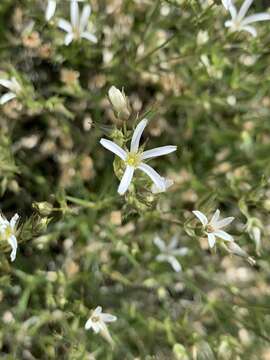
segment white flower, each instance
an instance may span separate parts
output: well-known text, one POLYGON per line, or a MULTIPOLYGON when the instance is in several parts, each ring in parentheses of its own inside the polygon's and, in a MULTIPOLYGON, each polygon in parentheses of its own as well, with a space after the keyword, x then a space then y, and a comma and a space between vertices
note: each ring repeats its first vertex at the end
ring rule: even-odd
POLYGON ((123 91, 122 92, 114 86, 111 86, 108 93, 109 98, 112 105, 115 111, 120 114, 121 113, 126 114, 128 117, 130 113, 130 112, 128 108, 127 100, 125 95, 123 91))
POLYGON ((180 248, 177 248, 178 242, 177 236, 174 236, 171 240, 171 241, 168 246, 159 236, 155 236, 154 241, 155 245, 160 249, 161 254, 157 255, 156 260, 160 262, 168 262, 176 272, 178 272, 182 270, 181 264, 179 262, 176 257, 177 256, 185 256, 188 252, 188 248, 184 247, 180 248))
POLYGON ((162 191, 166 191, 166 185, 163 177, 162 177, 151 167, 142 161, 149 159, 168 154, 176 151, 177 147, 175 146, 165 146, 146 151, 140 151, 139 146, 140 139, 142 135, 143 131, 148 123, 148 119, 143 119, 137 126, 133 134, 131 142, 130 151, 126 151, 119 146, 115 143, 109 140, 102 138, 100 141, 101 145, 112 152, 123 160, 126 166, 125 171, 118 188, 118 192, 121 196, 127 191, 132 180, 135 169, 139 169, 149 176, 158 189, 162 191))
POLYGON ((14 76, 10 80, 4 79, 0 79, 0 84, 10 90, 10 91, 5 94, 1 96, 0 100, 0 104, 2 105, 15 98, 18 96, 22 89, 21 85, 19 83, 14 76))
POLYGON ((231 223, 234 219, 234 217, 228 217, 221 220, 219 220, 220 212, 221 211, 217 209, 210 221, 209 222, 207 218, 202 212, 198 211, 193 211, 193 214, 200 220, 203 225, 206 236, 207 235, 210 248, 214 247, 216 241, 216 237, 220 238, 226 241, 233 241, 233 237, 226 232, 222 230, 221 229, 231 223))
POLYGON ((56 9, 56 1, 54 0, 48 0, 48 2, 46 10, 45 17, 46 21, 50 21, 53 16, 54 16, 56 9))
POLYGON ((256 29, 252 26, 250 24, 261 21, 265 21, 270 20, 270 14, 265 12, 245 17, 248 11, 254 0, 245 0, 242 5, 238 13, 233 1, 234 0, 222 0, 223 5, 225 9, 229 11, 232 19, 225 22, 225 26, 229 28, 233 31, 245 31, 249 32, 252 36, 256 37, 257 33, 256 29))
POLYGON ((93 312, 91 316, 87 321, 85 325, 85 329, 88 330, 92 328, 95 333, 99 333, 101 331, 106 331, 107 329, 106 323, 108 323, 113 322, 117 320, 117 317, 113 315, 106 313, 102 313, 102 307, 98 306, 93 312))
POLYGON ((16 225, 19 218, 19 214, 15 214, 11 219, 9 222, 4 216, 0 215, 0 238, 7 241, 10 245, 12 249, 10 256, 12 262, 15 260, 17 251, 17 246, 16 229, 16 225))
POLYGON ((79 10, 79 6, 77 1, 73 0, 70 3, 70 12, 71 22, 69 22, 64 19, 60 19, 58 23, 59 28, 67 32, 65 39, 65 45, 69 45, 73 40, 79 40, 80 38, 84 38, 94 43, 97 43, 97 37, 88 31, 87 32, 88 25, 88 21, 91 13, 91 9, 90 5, 84 5, 82 13, 80 17, 79 10))
POLYGON ((151 188, 152 193, 155 194, 161 193, 167 191, 167 189, 171 187, 174 183, 175 182, 171 179, 165 178, 163 178, 164 183, 164 187, 162 188, 158 188, 154 182, 151 188))

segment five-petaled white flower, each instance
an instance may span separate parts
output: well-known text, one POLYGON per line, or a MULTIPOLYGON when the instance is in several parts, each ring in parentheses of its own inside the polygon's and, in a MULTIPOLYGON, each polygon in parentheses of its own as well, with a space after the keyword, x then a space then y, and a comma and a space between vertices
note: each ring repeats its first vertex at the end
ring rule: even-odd
POLYGON ((50 21, 54 15, 56 10, 56 1, 54 0, 48 0, 47 6, 45 14, 45 17, 46 21, 50 21))
POLYGON ((5 79, 0 79, 0 84, 10 90, 10 91, 5 94, 1 96, 0 100, 0 104, 2 105, 13 99, 17 97, 22 90, 22 88, 18 81, 17 81, 15 77, 13 77, 9 80, 5 79))
POLYGON ((155 244, 159 249, 161 253, 157 255, 156 260, 160 262, 168 262, 176 272, 178 272, 182 270, 181 264, 179 262, 176 257, 177 256, 185 256, 188 252, 188 248, 184 247, 180 248, 177 248, 178 243, 178 239, 176 235, 173 237, 168 245, 158 236, 157 235, 154 239, 155 244))
POLYGON ((245 0, 242 5, 238 13, 233 1, 234 0, 222 0, 223 5, 225 9, 229 11, 232 19, 225 22, 225 26, 229 28, 233 31, 245 31, 249 32, 252 36, 256 37, 257 33, 256 29, 252 26, 250 24, 261 21, 265 21, 270 20, 270 14, 265 12, 245 17, 248 11, 254 0, 245 0))
POLYGON ((65 45, 69 45, 73 40, 78 40, 84 38, 94 43, 97 43, 97 37, 91 33, 87 30, 88 26, 88 21, 91 13, 91 9, 90 5, 85 5, 82 12, 80 17, 79 10, 79 6, 77 1, 73 0, 70 3, 70 13, 71 21, 70 23, 64 19, 60 19, 58 23, 59 28, 67 32, 65 39, 65 45))
POLYGON ((203 225, 205 234, 207 235, 210 248, 214 247, 216 241, 216 237, 220 238, 226 241, 233 241, 233 237, 226 232, 222 230, 221 229, 231 223, 234 219, 234 217, 228 217, 221 220, 219 220, 220 212, 221 211, 217 209, 210 221, 209 222, 207 218, 202 212, 198 211, 193 211, 193 214, 200 220, 203 225))
POLYGON ((97 306, 95 310, 93 312, 91 316, 87 321, 85 325, 85 329, 88 330, 92 328, 95 333, 98 333, 103 331, 107 331, 107 327, 106 323, 108 323, 113 322, 117 320, 117 317, 113 315, 107 313, 103 313, 102 311, 102 307, 101 306, 97 306))
POLYGON ((10 219, 12 220, 8 221, 3 215, 0 215, 0 239, 8 241, 12 249, 10 256, 12 262, 15 260, 17 251, 16 226, 20 215, 16 214, 10 219))
POLYGON ((115 143, 109 140, 102 138, 100 141, 101 145, 112 152, 123 160, 126 166, 125 171, 118 188, 118 192, 121 196, 127 191, 132 180, 135 169, 139 169, 149 176, 153 182, 160 191, 166 191, 166 186, 165 179, 158 174, 152 167, 151 167, 142 161, 171 153, 177 150, 177 146, 165 146, 146 151, 140 151, 139 146, 140 139, 145 128, 148 123, 148 119, 143 119, 137 126, 133 134, 131 142, 130 151, 126 151, 119 146, 115 143))

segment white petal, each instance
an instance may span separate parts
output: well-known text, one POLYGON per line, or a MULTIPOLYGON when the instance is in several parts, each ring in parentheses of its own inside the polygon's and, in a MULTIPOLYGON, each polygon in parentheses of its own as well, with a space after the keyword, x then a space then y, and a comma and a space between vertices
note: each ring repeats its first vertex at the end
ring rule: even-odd
POLYGON ((133 175, 135 170, 135 168, 130 166, 127 166, 125 171, 118 188, 118 192, 121 196, 122 195, 127 191, 130 184, 132 180, 133 175))
POLYGON ((229 28, 233 26, 233 22, 230 20, 229 20, 224 23, 225 27, 229 28))
POLYGON ((139 143, 143 132, 148 123, 148 120, 146 119, 142 119, 135 129, 132 137, 130 151, 133 152, 137 152, 139 147, 139 143))
POLYGON ((163 147, 154 148, 154 149, 143 152, 142 156, 142 160, 143 160, 160 156, 169 154, 177 150, 177 146, 161 146, 163 147))
POLYGON ((143 163, 139 165, 138 168, 147 174, 159 189, 163 189, 164 192, 165 190, 165 185, 164 178, 161 177, 153 168, 146 164, 143 163))
POLYGON ((58 23, 58 27, 63 30, 69 33, 72 33, 72 27, 70 23, 64 19, 59 19, 58 23))
POLYGON ((81 38, 84 38, 94 43, 97 43, 98 41, 96 36, 89 32, 84 32, 81 34, 81 38))
POLYGON ((182 270, 181 264, 178 261, 174 256, 169 256, 168 259, 168 261, 172 267, 176 272, 178 272, 182 270))
POLYGON ((75 0, 71 0, 70 7, 71 23, 73 27, 74 28, 79 28, 79 6, 77 1, 75 0))
POLYGON ((163 188, 159 188, 154 184, 152 185, 151 190, 152 193, 155 194, 161 193, 167 191, 167 189, 171 187, 174 183, 174 181, 170 179, 166 178, 163 177, 164 186, 163 188))
POLYGON ((159 262, 169 261, 168 260, 168 255, 162 254, 160 254, 156 256, 156 260, 159 262))
POLYGON ((242 20, 241 24, 244 25, 244 26, 255 22, 264 21, 270 20, 270 14, 266 13, 257 13, 259 14, 252 15, 247 17, 242 20))
POLYGON ((154 240, 153 241, 156 246, 162 251, 164 251, 166 249, 166 245, 164 241, 158 236, 155 236, 154 240))
POLYGON ((183 248, 176 249, 172 251, 172 254, 176 256, 184 256, 188 254, 189 250, 187 247, 181 247, 183 248))
POLYGON ((216 239, 215 240, 215 235, 213 233, 209 233, 208 235, 208 239, 209 247, 212 248, 214 247, 216 239))
POLYGON ((105 322, 113 322, 117 320, 117 317, 113 315, 106 313, 102 313, 101 316, 102 321, 105 322))
POLYGON ((72 42, 74 37, 73 34, 74 33, 68 33, 65 37, 65 38, 64 42, 67 47, 71 42, 72 42))
POLYGON ((220 238, 226 241, 233 241, 233 237, 224 231, 222 230, 218 230, 213 233, 215 236, 220 238))
POLYGON ((231 223, 234 219, 234 217, 228 217, 226 218, 225 218, 216 222, 216 228, 219 229, 224 227, 231 223))
POLYGON ((228 9, 230 13, 232 19, 235 20, 237 16, 237 10, 235 6, 233 5, 228 8, 228 9))
POLYGON ((208 224, 208 220, 207 218, 202 212, 198 211, 194 210, 196 211, 192 211, 195 216, 199 219, 204 226, 206 226, 208 224))
POLYGON ((17 240, 15 236, 13 235, 9 237, 8 242, 12 248, 12 252, 11 252, 10 256, 12 263, 15 260, 17 251, 17 240))
POLYGON ((222 0, 222 3, 225 9, 228 10, 231 5, 232 7, 232 3, 231 0, 222 0))
POLYGON ((7 93, 2 96, 1 95, 0 101, 0 105, 3 105, 9 101, 15 98, 16 98, 16 94, 12 93, 13 92, 9 92, 7 93))
POLYGON ((240 9, 239 14, 238 12, 237 18, 238 20, 242 20, 245 16, 247 12, 254 0, 245 0, 243 4, 240 9))
POLYGON ((85 5, 82 12, 80 22, 80 28, 81 32, 85 29, 88 23, 89 18, 91 13, 91 6, 89 5, 85 5))
POLYGON ((10 225, 12 229, 14 229, 19 218, 19 215, 17 213, 11 218, 10 223, 10 225))
POLYGON ((9 89, 9 90, 13 90, 13 82, 9 80, 5 79, 0 79, 0 85, 1 85, 9 89))
POLYGON ((246 31, 252 35, 254 37, 258 36, 257 35, 257 29, 256 31, 255 27, 247 25, 246 26, 242 26, 241 29, 242 31, 246 31))
POLYGON ((218 209, 217 209, 211 219, 209 223, 210 224, 215 228, 216 226, 216 224, 219 218, 220 214, 220 210, 218 209))
POLYGON ((121 147, 112 141, 102 138, 100 141, 100 143, 103 147, 112 152, 116 155, 118 156, 124 161, 126 160, 127 154, 121 147))
POLYGON ((178 236, 176 235, 174 235, 171 240, 168 246, 168 249, 172 250, 175 249, 178 243, 178 236))
POLYGON ((89 318, 85 324, 85 329, 88 330, 92 327, 93 324, 91 318, 89 318))
POLYGON ((48 4, 46 10, 45 17, 46 21, 50 21, 53 16, 54 16, 56 8, 56 1, 54 0, 48 0, 48 4))
POLYGON ((97 306, 94 311, 92 316, 96 316, 102 313, 102 307, 101 306, 97 306))

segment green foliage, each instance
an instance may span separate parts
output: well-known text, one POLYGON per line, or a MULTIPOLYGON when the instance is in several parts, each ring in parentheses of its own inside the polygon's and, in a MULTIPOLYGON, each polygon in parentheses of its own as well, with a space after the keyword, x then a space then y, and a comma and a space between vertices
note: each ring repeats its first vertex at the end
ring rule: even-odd
MULTIPOLYGON (((70 20, 68 1, 58 2, 56 14, 48 24, 44 16, 46 5, 43 1, 26 0, 20 1, 2 0, 0 6, 0 78, 10 79, 13 75, 23 88, 18 97, 0 107, 0 180, 1 210, 9 220, 16 211, 21 216, 17 237, 19 243, 16 261, 9 263, 10 244, 0 239, 0 359, 89 359, 194 360, 269 359, 270 350, 269 239, 270 111, 269 22, 257 23, 258 37, 253 39, 248 33, 231 33, 223 26, 228 17, 220 1, 178 0, 137 1, 123 0, 92 1, 91 25, 99 44, 93 44, 84 39, 64 46, 64 33, 56 25, 60 17, 70 20), (118 183, 123 173, 123 164, 99 144, 100 137, 110 138, 123 147, 128 147, 135 126, 144 116, 151 120, 144 134, 142 145, 147 149, 170 144, 179 146, 176 153, 151 160, 151 164, 161 175, 174 179, 174 185, 165 193, 154 195, 151 191, 151 182, 137 170, 128 193, 124 197, 117 194, 118 183), (233 257, 220 241, 214 250, 210 251, 201 226, 192 213, 196 209, 210 216, 219 207, 223 216, 235 216, 229 231, 246 255, 233 257), (188 254, 177 258, 182 266, 182 272, 174 272, 169 263, 156 261, 160 251, 153 241, 157 233, 167 244, 174 235, 178 235, 179 246, 188 248, 188 254), (110 344, 99 334, 84 329, 85 321, 99 304, 105 312, 116 315, 118 320, 108 326, 114 345, 110 344), (128 118, 115 113, 107 95, 112 84, 124 91, 129 101, 130 114, 128 118), (256 260, 256 266, 250 266, 248 255, 256 260)), ((249 13, 266 11, 267 2, 256 0, 249 13)), ((8 92, 1 86, 2 93, 8 92)))

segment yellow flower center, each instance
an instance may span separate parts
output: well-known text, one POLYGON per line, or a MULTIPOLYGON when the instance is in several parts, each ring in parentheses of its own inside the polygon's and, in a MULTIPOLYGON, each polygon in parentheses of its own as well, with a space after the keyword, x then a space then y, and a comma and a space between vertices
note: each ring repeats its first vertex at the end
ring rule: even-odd
POLYGON ((139 165, 141 162, 141 158, 140 154, 136 153, 129 152, 127 157, 126 161, 125 161, 127 165, 134 167, 140 166, 139 165))
POLYGON ((4 237, 7 238, 9 238, 12 234, 13 236, 13 231, 11 227, 12 226, 7 226, 5 229, 4 233, 4 237))
POLYGON ((206 228, 207 233, 211 233, 214 232, 214 227, 213 229, 212 225, 207 225, 206 228))
POLYGON ((100 321, 100 318, 97 316, 93 316, 92 318, 92 322, 96 323, 100 321))

